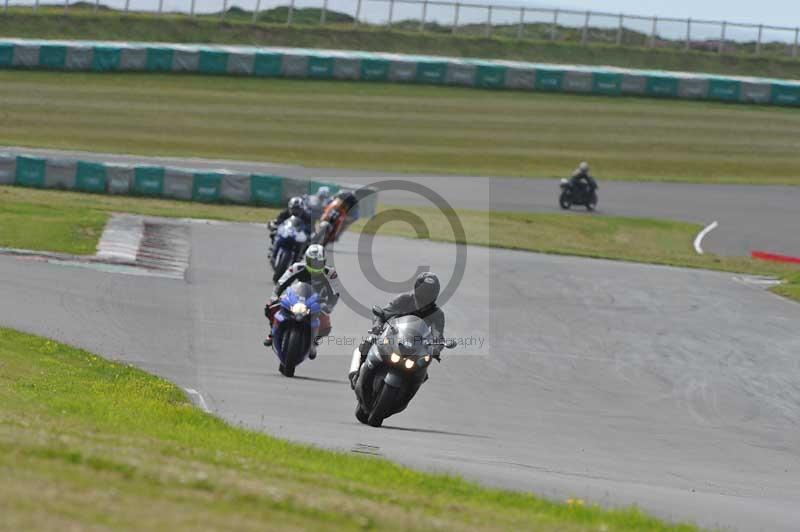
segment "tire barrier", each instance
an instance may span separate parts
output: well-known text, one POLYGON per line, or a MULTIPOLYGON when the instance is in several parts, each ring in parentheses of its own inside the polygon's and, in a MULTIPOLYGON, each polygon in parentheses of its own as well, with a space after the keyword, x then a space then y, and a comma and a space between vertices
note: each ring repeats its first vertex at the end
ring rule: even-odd
POLYGON ((624 95, 794 106, 800 106, 800 81, 616 68, 549 64, 378 53, 308 49, 122 42, 60 41, 0 39, 0 69, 34 69, 105 72, 129 71, 194 73, 220 75, 399 82, 461 86, 490 89, 509 89, 607 95, 624 95))
MULTIPOLYGON (((315 193, 320 186, 329 186, 334 193, 340 190, 356 190, 362 187, 312 180, 303 180, 272 175, 235 173, 224 170, 196 170, 184 168, 146 165, 132 165, 63 158, 46 158, 22 154, 0 153, 0 185, 12 185, 37 188, 60 189, 91 193, 114 194, 213 203, 249 204, 270 207, 283 207, 291 196, 315 193)), ((378 193, 364 194, 359 207, 362 218, 374 216, 377 205, 378 193)))

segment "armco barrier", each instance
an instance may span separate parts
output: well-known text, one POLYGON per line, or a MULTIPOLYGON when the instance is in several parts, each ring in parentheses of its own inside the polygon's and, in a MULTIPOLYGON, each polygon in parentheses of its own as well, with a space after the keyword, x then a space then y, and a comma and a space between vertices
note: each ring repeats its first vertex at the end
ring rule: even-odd
POLYGON ((0 39, 0 68, 40 69, 108 72, 119 71, 182 72, 223 75, 402 82, 500 89, 533 90, 608 95, 630 95, 795 106, 800 106, 800 81, 780 79, 737 77, 675 72, 625 69, 613 67, 595 67, 392 54, 292 48, 278 48, 150 43, 0 39))
MULTIPOLYGON (((271 175, 233 173, 225 170, 196 170, 183 168, 146 165, 130 165, 63 158, 45 158, 24 154, 0 153, 0 185, 13 185, 38 188, 52 188, 84 192, 153 197, 212 203, 227 203, 282 207, 293 196, 316 192, 321 185, 330 186, 333 192, 341 190, 356 190, 362 187, 311 180, 304 180, 271 175)), ((377 192, 363 196, 359 205, 361 217, 370 217, 375 214, 378 198, 377 192)))

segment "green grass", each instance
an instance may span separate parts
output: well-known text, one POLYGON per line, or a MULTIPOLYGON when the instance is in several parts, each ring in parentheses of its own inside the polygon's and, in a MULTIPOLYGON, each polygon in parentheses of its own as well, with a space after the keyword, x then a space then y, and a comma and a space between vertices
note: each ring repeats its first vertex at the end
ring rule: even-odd
POLYGON ((4 202, 5 190, 0 188, 0 247, 41 250, 77 254, 93 254, 98 240, 106 223, 108 217, 106 213, 97 211, 85 211, 78 209, 67 209, 37 204, 4 202))
POLYGON ((277 210, 247 206, 213 205, 169 200, 120 196, 100 195, 72 192, 30 189, 20 187, 0 186, 0 247, 7 247, 85 255, 95 254, 97 242, 111 213, 116 212, 127 212, 145 215, 181 218, 194 218, 265 223, 276 215, 277 210))
POLYGON ((567 503, 549 502, 527 494, 487 489, 452 477, 416 472, 383 460, 314 449, 234 427, 191 406, 179 388, 159 378, 52 341, 0 328, 0 527, 12 530, 112 529, 285 530, 496 530, 623 531, 696 530, 689 526, 671 526, 633 509, 606 511, 578 500, 567 503))
MULTIPOLYGON (((800 301, 800 268, 753 260, 747 257, 724 257, 711 254, 697 255, 693 248, 693 239, 702 227, 693 223, 650 219, 572 214, 486 212, 459 210, 456 214, 464 227, 467 244, 530 251, 764 275, 784 279, 786 283, 773 289, 776 293, 800 301)), ((103 220, 111 212, 127 212, 147 215, 201 218, 242 222, 264 222, 274 217, 277 210, 229 205, 211 205, 167 200, 98 195, 0 186, 0 242, 0 246, 74 253, 92 253, 100 231, 96 230, 79 242, 59 239, 61 233, 74 234, 90 220, 103 220), (31 213, 47 212, 48 219, 36 218, 37 222, 46 221, 45 227, 32 223, 31 213), (5 241, 4 234, 15 234, 14 247, 5 241)), ((457 240, 446 217, 435 208, 401 207, 416 214, 426 222, 431 240, 449 242, 457 240)), ((379 235, 416 237, 415 231, 404 223, 391 222, 380 228, 379 235)), ((363 219, 352 226, 353 231, 364 230, 363 219)))
POLYGON ((566 175, 581 160, 589 160, 600 179, 659 180, 711 183, 771 183, 800 184, 796 166, 800 145, 800 109, 731 105, 720 103, 495 91, 441 87, 321 81, 271 80, 244 78, 138 74, 100 74, 0 71, 0 99, 3 103, 3 126, 0 130, 0 144, 141 154, 187 156, 273 161, 323 167, 359 168, 389 171, 544 177, 566 175))
MULTIPOLYGON (((493 38, 482 37, 482 25, 460 29, 463 33, 474 32, 470 35, 454 35, 432 32, 421 34, 415 31, 419 25, 412 22, 390 31, 382 27, 353 27, 351 23, 322 27, 313 25, 319 20, 319 12, 312 10, 295 11, 295 21, 304 25, 289 27, 282 23, 286 17, 285 10, 262 13, 262 23, 252 26, 250 14, 239 11, 230 11, 222 24, 217 16, 192 19, 183 16, 165 15, 161 17, 143 14, 121 15, 117 13, 71 9, 68 16, 63 16, 63 8, 40 8, 39 14, 33 14, 29 8, 12 8, 9 15, 0 16, 0 35, 8 37, 35 38, 157 41, 313 47, 521 60, 557 63, 572 63, 774 77, 800 78, 800 61, 776 54, 769 54, 770 45, 764 45, 765 57, 733 53, 720 57, 716 53, 700 52, 685 53, 675 48, 648 49, 639 45, 647 38, 626 31, 625 42, 631 46, 622 47, 600 44, 582 46, 574 42, 547 42, 541 39, 549 38, 549 27, 531 24, 525 29, 529 39, 515 40, 516 27, 499 28, 493 38)), ((562 28, 560 36, 578 39, 577 31, 562 28)), ((612 31, 607 35, 592 31, 592 39, 616 38, 612 31)), ((329 13, 328 21, 347 20, 329 13)))
MULTIPOLYGON (((800 267, 754 260, 748 257, 729 257, 706 253, 698 256, 693 247, 693 240, 703 226, 686 222, 640 218, 588 215, 580 213, 490 213, 458 209, 457 214, 464 227, 468 244, 536 252, 597 258, 760 275, 782 279, 785 283, 773 288, 774 292, 800 302, 800 267)), ((431 208, 404 208, 424 219, 429 230, 431 240, 449 242, 457 241, 449 222, 438 210, 431 208)), ((382 227, 380 234, 408 237, 416 237, 415 232, 405 224, 393 222, 382 227)), ((363 228, 363 222, 358 222, 354 229, 363 228)))

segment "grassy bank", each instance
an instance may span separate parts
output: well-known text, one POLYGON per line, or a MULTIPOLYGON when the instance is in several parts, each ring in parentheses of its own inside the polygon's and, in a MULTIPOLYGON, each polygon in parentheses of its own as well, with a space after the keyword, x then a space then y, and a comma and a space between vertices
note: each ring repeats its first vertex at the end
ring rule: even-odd
POLYGON ((75 254, 93 254, 98 240, 106 223, 108 217, 106 213, 94 210, 86 211, 75 208, 61 208, 38 204, 5 201, 6 192, 5 188, 0 188, 0 247, 67 252, 75 254))
MULTIPOLYGON (((390 32, 382 27, 353 27, 352 23, 336 24, 336 17, 330 12, 327 19, 334 25, 322 27, 309 25, 319 21, 318 11, 303 19, 301 10, 295 13, 295 21, 300 26, 286 27, 286 11, 262 14, 262 22, 252 25, 250 14, 232 10, 221 23, 218 16, 191 18, 185 16, 133 14, 125 16, 111 11, 94 12, 72 8, 67 16, 63 16, 63 8, 59 7, 32 13, 30 9, 13 8, 7 16, 0 16, 0 35, 7 37, 154 41, 312 47, 505 59, 558 63, 571 63, 774 77, 800 78, 800 61, 776 54, 763 57, 733 53, 722 56, 712 52, 681 52, 680 47, 652 49, 639 45, 648 39, 642 34, 638 40, 626 33, 625 42, 632 41, 630 46, 621 47, 599 44, 582 46, 574 42, 549 42, 531 39, 549 37, 549 26, 531 25, 525 30, 530 39, 515 40, 516 27, 501 28, 492 38, 482 37, 483 25, 477 25, 473 35, 452 35, 448 33, 417 33, 418 23, 401 24, 390 32)), ((562 36, 577 31, 562 28, 562 36)))
POLYGON ((366 530, 560 530, 564 532, 598 530, 695 530, 689 526, 671 526, 632 510, 604 511, 579 501, 552 503, 528 495, 488 489, 450 477, 418 473, 383 460, 313 449, 231 426, 191 406, 180 389, 163 380, 52 341, 0 328, 0 472, 0 528, 19 530, 111 529, 366 530))
POLYGON ((441 87, 318 81, 274 80, 177 75, 63 73, 0 71, 0 99, 3 103, 3 126, 0 130, 0 144, 107 152, 273 161, 313 166, 469 175, 558 176, 570 172, 580 160, 590 160, 597 175, 604 179, 661 180, 713 183, 771 183, 800 184, 796 163, 800 145, 800 109, 740 106, 719 103, 494 91, 441 87))
MULTIPOLYGON (((800 301, 800 268, 756 261, 746 257, 722 257, 711 254, 697 255, 693 248, 693 239, 702 227, 696 224, 675 221, 573 214, 557 214, 486 212, 461 210, 456 212, 465 230, 468 244, 520 250, 735 272, 773 276, 787 281, 773 291, 800 301)), ((0 246, 74 253, 92 253, 100 231, 84 232, 82 241, 60 238, 63 233, 73 234, 114 212, 126 212, 158 216, 191 217, 242 222, 264 222, 275 216, 276 210, 250 207, 213 205, 155 199, 121 197, 7 187, 0 187, 0 222, 0 246)), ((426 221, 430 240, 449 242, 457 240, 447 219, 436 208, 402 207, 426 221)), ((415 231, 404 223, 390 222, 380 229, 379 234, 390 236, 416 237, 415 231)), ((364 230, 365 220, 353 225, 353 230, 364 230)))

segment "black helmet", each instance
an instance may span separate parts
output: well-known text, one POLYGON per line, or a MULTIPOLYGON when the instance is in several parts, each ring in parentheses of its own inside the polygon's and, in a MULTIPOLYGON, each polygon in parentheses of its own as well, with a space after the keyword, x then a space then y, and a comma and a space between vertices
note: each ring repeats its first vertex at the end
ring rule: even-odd
POLYGON ((431 272, 423 272, 416 278, 414 286, 414 299, 417 310, 425 308, 435 303, 438 297, 440 290, 440 282, 437 275, 431 272))

